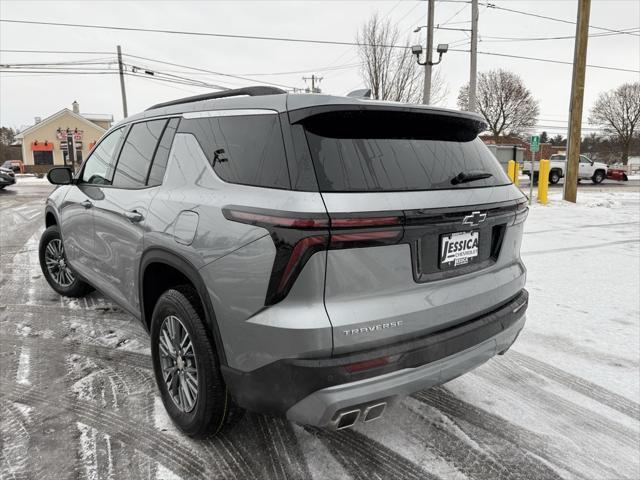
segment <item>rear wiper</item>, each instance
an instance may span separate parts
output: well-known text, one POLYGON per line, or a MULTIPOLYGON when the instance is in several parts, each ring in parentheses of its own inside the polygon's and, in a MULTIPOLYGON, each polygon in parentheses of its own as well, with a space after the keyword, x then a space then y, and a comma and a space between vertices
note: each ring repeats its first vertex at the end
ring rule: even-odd
POLYGON ((457 175, 451 180, 451 184, 455 185, 474 181, 488 178, 493 176, 490 172, 475 171, 471 171, 469 172, 461 172, 457 175))

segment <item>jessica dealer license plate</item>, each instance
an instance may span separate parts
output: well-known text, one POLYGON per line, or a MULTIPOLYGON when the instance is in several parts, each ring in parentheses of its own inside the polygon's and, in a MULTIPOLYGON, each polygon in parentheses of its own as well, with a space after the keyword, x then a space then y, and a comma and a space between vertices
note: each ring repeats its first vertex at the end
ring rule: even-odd
POLYGON ((479 231, 466 231, 464 232, 458 232, 442 235, 440 239, 440 269, 446 269, 466 265, 477 259, 478 255, 479 231))

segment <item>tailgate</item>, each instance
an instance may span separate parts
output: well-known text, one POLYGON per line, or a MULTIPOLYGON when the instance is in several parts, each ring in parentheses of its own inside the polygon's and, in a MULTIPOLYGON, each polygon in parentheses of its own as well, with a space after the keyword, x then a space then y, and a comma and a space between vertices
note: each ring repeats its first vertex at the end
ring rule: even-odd
POLYGON ((512 184, 495 158, 476 135, 485 126, 475 117, 431 110, 402 109, 390 110, 374 106, 354 111, 324 111, 301 120, 320 189, 330 220, 330 236, 325 285, 325 305, 333 328, 334 354, 371 348, 440 330, 493 309, 516 295, 523 288, 525 273, 519 257, 522 224, 526 211, 522 193, 512 184))
MULTIPOLYGON (((385 194, 360 194, 344 199, 345 194, 322 194, 333 218, 347 208, 378 215, 391 204, 401 206, 404 216, 403 236, 394 244, 354 248, 329 250, 327 257, 325 304, 333 329, 335 354, 375 347, 430 333, 492 310, 517 294, 524 286, 525 272, 519 259, 519 249, 522 232, 522 223, 514 225, 515 213, 521 194, 510 185, 493 190, 479 189, 468 192, 455 192, 456 201, 437 192, 420 192, 385 194), (477 232, 477 254, 466 263, 458 265, 445 264, 443 250, 450 235, 459 232, 477 232), (478 216, 484 220, 477 224, 470 224, 472 219, 478 216)), ((334 228, 331 235, 339 234, 334 228)))

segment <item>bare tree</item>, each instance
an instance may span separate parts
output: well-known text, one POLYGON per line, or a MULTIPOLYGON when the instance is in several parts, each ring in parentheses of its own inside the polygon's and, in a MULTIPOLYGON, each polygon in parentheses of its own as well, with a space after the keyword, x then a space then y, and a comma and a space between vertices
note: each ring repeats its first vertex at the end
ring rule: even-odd
POLYGON ((627 83, 607 92, 602 92, 599 96, 590 112, 589 121, 602 127, 607 134, 618 139, 622 147, 622 162, 626 166, 632 140, 640 119, 640 82, 627 83))
MULTIPOLYGON (((400 36, 397 27, 393 26, 389 20, 380 19, 376 13, 362 28, 357 36, 359 55, 363 63, 361 74, 366 85, 372 92, 373 99, 396 101, 410 103, 421 103, 422 97, 424 77, 424 70, 417 63, 411 52, 408 40, 401 45, 399 40, 400 36)), ((436 104, 443 101, 448 94, 448 90, 440 75, 436 73, 432 79, 431 103, 436 104)))
MULTIPOLYGON (((485 118, 496 143, 500 135, 511 134, 518 135, 535 126, 539 112, 538 101, 534 99, 531 93, 525 86, 521 78, 514 73, 500 69, 479 73, 477 81, 477 107, 479 111, 485 118)), ((469 84, 460 89, 458 100, 458 106, 464 110, 468 109, 469 84)))

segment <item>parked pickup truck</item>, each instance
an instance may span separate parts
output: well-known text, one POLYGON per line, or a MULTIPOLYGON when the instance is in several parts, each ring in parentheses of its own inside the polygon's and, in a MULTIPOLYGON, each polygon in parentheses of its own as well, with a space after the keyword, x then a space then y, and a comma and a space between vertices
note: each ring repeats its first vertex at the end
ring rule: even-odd
MULTIPOLYGON (((580 155, 579 159, 578 180, 586 179, 590 179, 593 183, 598 184, 602 182, 606 177, 607 173, 607 165, 603 163, 595 162, 583 155, 580 155)), ((560 179, 565 176, 566 168, 566 155, 562 154, 554 154, 549 158, 550 164, 549 182, 552 184, 558 183, 560 179)), ((523 173, 530 176, 531 166, 531 162, 524 162, 523 167, 523 173)), ((534 164, 534 175, 536 178, 539 170, 539 163, 537 160, 534 164)))

